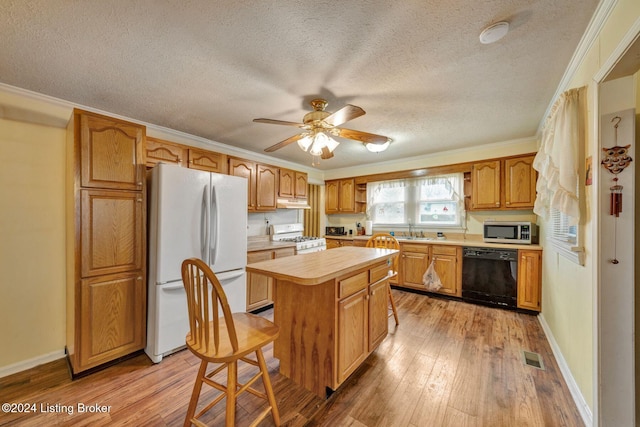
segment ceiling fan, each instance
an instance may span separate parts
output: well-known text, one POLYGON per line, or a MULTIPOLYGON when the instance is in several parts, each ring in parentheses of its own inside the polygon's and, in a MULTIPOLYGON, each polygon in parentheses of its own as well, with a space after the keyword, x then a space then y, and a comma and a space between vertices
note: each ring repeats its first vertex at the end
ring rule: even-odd
POLYGON ((333 151, 340 144, 331 137, 333 136, 354 140, 362 142, 371 151, 377 152, 385 150, 391 141, 388 137, 360 131, 337 127, 366 113, 361 107, 348 104, 339 110, 333 113, 326 111, 327 101, 319 98, 309 101, 314 110, 303 117, 303 123, 285 121, 261 118, 254 119, 253 122, 291 126, 301 128, 302 132, 286 139, 265 149, 266 152, 272 152, 295 142, 305 151, 309 150, 310 154, 326 159, 333 157, 333 151))

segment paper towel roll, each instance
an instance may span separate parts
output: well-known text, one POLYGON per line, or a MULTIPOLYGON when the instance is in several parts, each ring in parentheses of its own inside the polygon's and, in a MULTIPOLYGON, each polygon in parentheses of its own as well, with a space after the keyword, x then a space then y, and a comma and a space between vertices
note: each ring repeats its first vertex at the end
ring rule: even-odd
POLYGON ((370 236, 371 235, 373 234, 373 222, 369 220, 365 222, 365 234, 370 236))

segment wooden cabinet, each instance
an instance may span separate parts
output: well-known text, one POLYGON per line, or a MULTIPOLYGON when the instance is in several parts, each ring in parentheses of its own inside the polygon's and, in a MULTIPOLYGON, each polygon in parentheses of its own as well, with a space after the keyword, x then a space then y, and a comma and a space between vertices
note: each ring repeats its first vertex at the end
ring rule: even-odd
POLYGON ((146 166, 149 168, 160 162, 176 164, 180 166, 185 166, 193 169, 226 174, 228 169, 227 155, 206 150, 191 147, 155 138, 147 137, 145 142, 146 166))
MULTIPOLYGON (((264 307, 273 303, 273 279, 261 274, 251 273, 247 273, 247 311, 252 311, 264 307)), ((247 264, 278 258, 295 255, 295 247, 288 247, 271 250, 267 250, 248 252, 247 259, 247 264)))
POLYGON ((535 201, 536 193, 536 172, 533 168, 534 155, 529 155, 475 163, 472 167, 471 177, 472 185, 471 210, 480 210, 527 209, 532 209, 535 201))
POLYGON ((139 165, 144 164, 143 143, 145 136, 145 128, 136 124, 121 121, 98 115, 86 113, 77 115, 77 126, 78 152, 79 158, 75 163, 80 169, 80 186, 86 188, 118 189, 123 190, 142 191, 144 184, 144 170, 139 165))
POLYGON ((361 363, 365 359, 368 354, 368 305, 367 303, 368 291, 366 288, 338 302, 338 335, 339 339, 338 350, 338 383, 342 383, 361 363))
POLYGON ((541 311, 541 286, 542 270, 541 251, 525 250, 518 250, 518 256, 519 260, 518 265, 517 290, 517 307, 519 308, 537 311, 541 311))
POLYGON ((176 164, 180 166, 187 166, 189 152, 188 147, 155 138, 147 137, 145 143, 146 165, 149 169, 160 162, 176 164))
MULTIPOLYGON (((388 334, 388 307, 389 303, 388 290, 388 279, 385 278, 374 283, 369 286, 369 293, 368 308, 369 312, 368 335, 368 351, 371 352, 377 347, 388 334)), ((384 268, 386 271, 387 267, 385 264, 384 268)))
POLYGON ((382 341, 388 334, 388 320, 387 309, 388 301, 387 288, 388 284, 386 276, 387 267, 385 263, 378 266, 343 279, 338 282, 338 297, 342 299, 338 300, 338 373, 337 384, 342 383, 366 358, 382 341), (382 279, 377 272, 382 271, 382 279))
POLYGON ((278 169, 274 167, 253 162, 248 160, 236 158, 229 158, 229 174, 235 176, 239 176, 247 178, 248 192, 248 211, 252 212, 261 211, 275 211, 278 185, 278 169))
POLYGON ((188 148, 188 168, 224 174, 227 174, 228 169, 227 160, 227 155, 215 152, 193 148, 188 148))
POLYGON ((500 160, 478 163, 472 165, 472 209, 498 209, 501 205, 500 201, 501 189, 501 177, 500 160))
POLYGON ((504 184, 505 190, 504 203, 504 207, 512 209, 522 208, 531 209, 533 208, 536 196, 536 172, 533 166, 534 156, 525 156, 527 157, 510 158, 504 160, 504 184))
POLYGON ((325 212, 328 214, 343 213, 356 213, 355 190, 355 180, 353 178, 330 181, 325 182, 325 212))
MULTIPOLYGON (((355 246, 354 240, 350 239, 341 239, 326 237, 326 242, 327 250, 330 249, 346 246, 355 246)), ((360 246, 362 245, 358 245, 356 246, 360 246)))
POLYGON ((145 278, 146 242, 146 212, 143 145, 146 131, 143 126, 75 109, 68 126, 67 167, 67 351, 73 375, 114 360, 144 348, 146 335, 146 282, 145 278))
POLYGON ((423 284, 423 276, 430 263, 430 246, 426 244, 416 244, 400 243, 399 278, 398 286, 413 288, 421 290, 426 290, 423 284))
POLYGON ((295 171, 288 169, 280 168, 279 173, 279 196, 288 199, 299 198, 303 199, 307 198, 307 174, 302 172, 295 171))
POLYGON ((438 291, 440 293, 453 296, 461 297, 462 293, 461 287, 462 267, 462 247, 445 245, 432 245, 431 250, 431 254, 435 270, 441 280, 442 286, 438 291))

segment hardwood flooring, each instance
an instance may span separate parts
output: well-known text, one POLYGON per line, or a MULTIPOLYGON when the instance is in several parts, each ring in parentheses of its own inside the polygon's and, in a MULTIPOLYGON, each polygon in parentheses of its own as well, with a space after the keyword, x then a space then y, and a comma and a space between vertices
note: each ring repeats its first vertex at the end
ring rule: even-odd
MULTIPOLYGON (((272 345, 265 352, 283 424, 287 426, 479 426, 584 426, 538 322, 534 316, 394 290, 401 325, 396 328, 392 316, 389 321, 390 333, 380 346, 336 393, 326 400, 322 400, 278 373, 278 360, 273 358, 272 345), (523 350, 539 353, 545 369, 541 370, 524 364, 523 350)), ((91 425, 182 426, 199 360, 186 350, 165 358, 160 364, 155 365, 143 354, 83 378, 71 382, 64 359, 0 379, 0 402, 36 404, 36 413, 0 413, 0 426, 91 425), (111 407, 107 413, 78 413, 78 403, 111 407)), ((251 417, 264 409, 263 401, 246 393, 240 397, 237 407, 237 426, 249 425, 251 417)), ((206 421, 213 426, 224 425, 224 403, 211 410, 206 421)), ((239 369, 239 379, 248 378, 249 369, 239 369)), ((259 426, 274 425, 268 416, 259 426)), ((206 396, 213 396, 216 392, 207 389, 206 396)), ((271 309, 263 315, 273 316, 271 309)))

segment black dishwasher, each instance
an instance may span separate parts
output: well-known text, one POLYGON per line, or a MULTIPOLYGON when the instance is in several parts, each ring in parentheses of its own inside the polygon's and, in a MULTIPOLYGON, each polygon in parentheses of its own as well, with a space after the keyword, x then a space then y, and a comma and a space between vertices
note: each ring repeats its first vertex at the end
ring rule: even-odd
POLYGON ((513 249, 470 247, 466 247, 463 251, 462 282, 462 297, 464 301, 499 306, 505 308, 516 308, 517 302, 516 298, 517 292, 517 250, 513 249))

